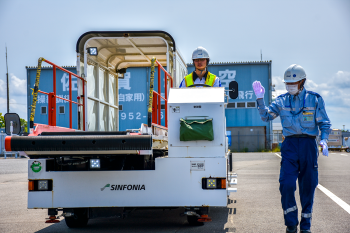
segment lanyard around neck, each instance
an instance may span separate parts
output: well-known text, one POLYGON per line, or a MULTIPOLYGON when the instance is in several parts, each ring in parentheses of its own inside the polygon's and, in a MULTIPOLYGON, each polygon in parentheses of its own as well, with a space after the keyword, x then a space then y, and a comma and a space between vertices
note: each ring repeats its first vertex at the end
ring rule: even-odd
MULTIPOLYGON (((302 112, 305 107, 305 105, 306 93, 305 93, 303 102, 303 106, 299 111, 298 113, 293 113, 293 112, 291 109, 290 113, 294 116, 298 115, 302 112)), ((288 106, 292 109, 291 98, 292 95, 290 95, 289 98, 289 102, 290 106, 288 106)))

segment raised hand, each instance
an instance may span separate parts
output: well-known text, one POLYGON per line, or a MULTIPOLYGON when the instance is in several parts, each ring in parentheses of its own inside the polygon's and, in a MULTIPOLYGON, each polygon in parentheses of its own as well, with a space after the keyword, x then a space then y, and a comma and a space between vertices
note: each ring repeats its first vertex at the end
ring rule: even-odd
POLYGON ((254 81, 252 85, 256 96, 257 98, 258 99, 263 98, 265 93, 265 88, 261 85, 260 81, 254 81))

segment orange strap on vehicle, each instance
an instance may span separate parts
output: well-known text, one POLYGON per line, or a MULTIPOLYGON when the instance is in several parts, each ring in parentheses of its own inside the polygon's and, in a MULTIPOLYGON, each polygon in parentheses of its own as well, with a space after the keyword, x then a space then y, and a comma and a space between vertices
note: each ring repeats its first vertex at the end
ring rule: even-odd
POLYGON ((5 150, 8 151, 12 151, 11 146, 11 136, 7 136, 6 138, 5 136, 5 150))

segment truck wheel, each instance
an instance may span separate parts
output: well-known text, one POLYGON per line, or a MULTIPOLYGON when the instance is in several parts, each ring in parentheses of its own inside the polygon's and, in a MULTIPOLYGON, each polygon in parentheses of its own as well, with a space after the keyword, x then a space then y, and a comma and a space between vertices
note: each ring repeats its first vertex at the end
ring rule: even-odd
POLYGON ((348 148, 347 147, 346 152, 350 153, 350 148, 348 148))
POLYGON ((88 218, 88 213, 87 209, 74 209, 74 216, 70 217, 65 217, 65 221, 67 226, 70 228, 76 228, 83 227, 87 225, 89 219, 88 218))
POLYGON ((205 224, 202 222, 198 222, 198 217, 196 216, 187 216, 187 220, 189 224, 189 225, 194 226, 201 226, 205 224))

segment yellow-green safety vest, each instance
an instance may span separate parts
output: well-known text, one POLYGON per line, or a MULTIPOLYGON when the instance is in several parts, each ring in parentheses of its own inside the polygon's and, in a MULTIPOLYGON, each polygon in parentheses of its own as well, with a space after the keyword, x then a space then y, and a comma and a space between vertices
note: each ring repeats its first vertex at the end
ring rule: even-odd
MULTIPOLYGON (((205 84, 210 86, 212 87, 214 85, 216 77, 216 75, 212 74, 209 72, 208 72, 205 82, 205 84)), ((186 87, 188 87, 194 84, 193 77, 193 73, 188 74, 190 75, 185 76, 185 81, 186 87)))

